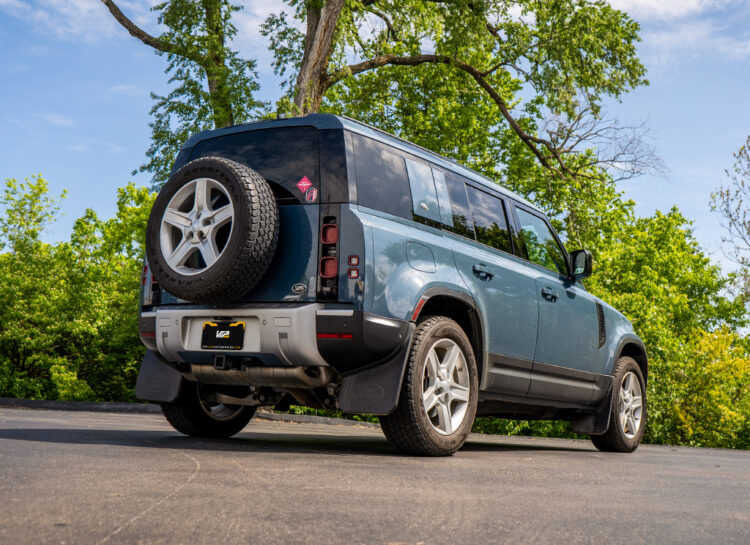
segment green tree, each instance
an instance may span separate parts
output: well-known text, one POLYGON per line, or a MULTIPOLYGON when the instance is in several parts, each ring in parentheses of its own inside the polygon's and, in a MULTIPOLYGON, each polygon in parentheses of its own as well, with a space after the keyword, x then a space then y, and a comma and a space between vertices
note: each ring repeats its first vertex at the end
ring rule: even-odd
POLYGON ((717 191, 712 194, 711 208, 720 214, 722 224, 725 230, 725 234, 721 241, 726 245, 728 256, 740 266, 739 274, 740 288, 746 295, 750 297, 750 135, 746 142, 733 156, 735 161, 733 167, 725 172, 726 178, 717 191))
MULTIPOLYGON (((416 98, 414 105, 427 105, 433 119, 442 117, 442 112, 423 99, 426 88, 419 80, 432 79, 437 94, 454 88, 483 96, 473 99, 493 105, 495 112, 488 117, 500 120, 542 166, 559 179, 587 174, 580 163, 567 160, 586 149, 585 143, 595 134, 619 138, 616 128, 591 130, 600 120, 602 97, 619 96, 644 82, 645 70, 636 55, 635 44, 638 40, 638 25, 622 12, 612 9, 606 2, 585 0, 481 2, 466 0, 428 2, 417 0, 386 1, 288 0, 292 15, 282 12, 268 18, 262 31, 270 37, 277 73, 288 76, 287 85, 292 100, 280 103, 280 110, 299 115, 320 110, 330 94, 346 97, 347 91, 335 91, 341 87, 353 87, 352 95, 366 101, 360 109, 351 100, 346 103, 356 109, 382 112, 395 92, 402 105, 395 107, 410 110, 409 98, 416 98), (293 17, 307 26, 305 32, 297 30, 289 20, 293 17), (436 66, 434 70, 419 70, 425 65, 436 66), (372 95, 355 87, 376 90, 372 95), (412 88, 401 93, 403 85, 412 88)), ((397 115, 398 121, 408 123, 406 116, 397 115)))
POLYGON ((118 191, 118 211, 114 218, 102 222, 91 209, 75 222, 70 241, 51 244, 41 241, 42 230, 58 215, 59 200, 49 196, 47 182, 39 175, 21 183, 8 179, 0 201, 4 209, 0 219, 6 251, 0 255, 0 392, 1 396, 59 399, 133 400, 133 388, 143 351, 137 336, 137 305, 143 237, 153 196, 148 190, 129 185, 118 191))
POLYGON ((230 44, 237 31, 232 22, 232 15, 241 8, 225 0, 173 0, 156 5, 152 9, 158 13, 157 22, 167 27, 166 31, 155 38, 126 17, 113 0, 102 0, 113 16, 131 35, 152 48, 160 55, 167 55, 169 83, 176 85, 166 96, 151 93, 154 104, 151 110, 152 143, 147 152, 148 161, 137 170, 150 172, 156 185, 166 181, 179 147, 190 135, 205 129, 221 128, 248 121, 261 114, 264 104, 253 97, 258 88, 255 61, 242 59, 230 44))

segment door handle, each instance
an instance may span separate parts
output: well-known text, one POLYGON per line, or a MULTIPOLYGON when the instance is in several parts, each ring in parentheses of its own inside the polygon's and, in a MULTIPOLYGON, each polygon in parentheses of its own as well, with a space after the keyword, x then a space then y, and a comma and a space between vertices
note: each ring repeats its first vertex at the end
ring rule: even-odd
POLYGON ((491 270, 487 266, 480 264, 475 264, 472 268, 475 275, 484 280, 487 279, 491 279, 494 275, 491 270))
POLYGON ((551 302, 555 302, 558 298, 557 294, 553 289, 549 287, 544 287, 546 288, 542 288, 541 293, 543 297, 547 300, 551 302))

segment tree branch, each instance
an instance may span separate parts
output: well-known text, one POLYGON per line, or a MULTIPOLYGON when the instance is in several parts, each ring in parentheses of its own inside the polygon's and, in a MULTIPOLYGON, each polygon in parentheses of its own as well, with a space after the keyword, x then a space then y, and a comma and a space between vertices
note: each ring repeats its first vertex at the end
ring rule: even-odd
POLYGON ((426 63, 432 63, 452 65, 467 73, 487 92, 498 107, 502 115, 511 128, 533 153, 542 165, 558 177, 563 178, 567 175, 573 176, 560 155, 558 150, 552 142, 529 134, 524 130, 510 112, 509 106, 495 89, 485 78, 480 70, 466 63, 454 58, 442 55, 426 54, 405 57, 389 54, 379 56, 342 68, 327 76, 324 87, 329 88, 343 78, 387 65, 415 66, 426 63), (546 148, 552 156, 543 154, 539 146, 546 148), (549 159, 554 159, 556 166, 549 159))
POLYGON ((130 35, 138 39, 147 45, 159 51, 168 53, 173 51, 168 45, 158 38, 152 36, 132 22, 128 17, 124 15, 117 5, 111 0, 101 0, 116 20, 128 31, 130 35))

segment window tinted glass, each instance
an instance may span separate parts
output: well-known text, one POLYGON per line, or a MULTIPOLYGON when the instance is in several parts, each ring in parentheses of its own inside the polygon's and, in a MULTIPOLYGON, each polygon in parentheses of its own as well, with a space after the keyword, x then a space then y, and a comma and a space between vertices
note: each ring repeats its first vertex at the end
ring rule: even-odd
POLYGON ((316 200, 320 189, 318 142, 318 130, 312 127, 290 127, 250 131, 233 134, 200 142, 194 148, 190 160, 209 155, 220 156, 246 165, 258 172, 270 182, 279 204, 288 204, 305 203, 305 193, 296 186, 303 177, 307 177, 313 188, 316 200))
POLYGON ((420 217, 435 221, 440 223, 440 213, 431 169, 427 164, 414 161, 410 159, 406 159, 406 165, 410 184, 414 215, 420 217))
POLYGON ((521 237, 525 247, 527 256, 530 261, 562 274, 567 274, 564 254, 547 224, 544 220, 521 209, 516 208, 521 230, 521 237))
POLYGON ((352 136, 355 153, 355 166, 357 181, 357 188, 358 204, 381 211, 389 213, 408 219, 412 219, 412 212, 411 199, 404 157, 388 146, 365 137, 356 134, 352 136))
POLYGON ((441 171, 433 169, 432 173, 434 181, 440 209, 441 223, 449 228, 453 228, 453 217, 451 213, 451 201, 445 176, 441 171))
POLYGON ((450 207, 452 218, 452 225, 448 226, 450 230, 460 235, 473 239, 474 235, 465 184, 461 181, 449 176, 445 176, 445 180, 450 201, 450 207))
POLYGON ((512 254, 512 249, 503 204, 500 199, 473 187, 467 186, 472 215, 477 241, 512 254))

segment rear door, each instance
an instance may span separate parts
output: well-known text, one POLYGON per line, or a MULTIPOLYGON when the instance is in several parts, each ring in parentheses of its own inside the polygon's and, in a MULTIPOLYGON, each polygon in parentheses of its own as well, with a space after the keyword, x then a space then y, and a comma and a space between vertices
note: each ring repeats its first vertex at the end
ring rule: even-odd
POLYGON ((538 213, 516 204, 515 211, 520 234, 521 253, 529 262, 527 266, 529 276, 534 279, 539 307, 539 327, 529 396, 574 401, 588 401, 593 393, 593 383, 597 366, 598 327, 595 301, 580 284, 571 280, 568 275, 567 254, 546 219, 538 213))
MULTIPOLYGON (((219 156, 244 164, 256 171, 268 181, 274 193, 278 207, 280 221, 277 247, 268 271, 261 281, 245 297, 242 302, 312 301, 316 299, 318 260, 318 236, 320 217, 320 200, 323 176, 326 169, 321 169, 319 145, 320 131, 313 127, 299 126, 244 131, 201 141, 192 150, 190 160, 205 156, 219 156)), ((343 157, 344 151, 342 140, 338 154, 343 157)))
POLYGON ((537 329, 537 303, 534 280, 527 275, 524 264, 514 255, 504 202, 495 195, 473 186, 449 174, 436 173, 437 186, 444 184, 449 198, 453 222, 446 230, 454 234, 445 234, 450 243, 459 272, 471 290, 484 322, 485 344, 489 353, 482 383, 486 391, 523 396, 530 386, 530 374, 534 353, 537 329))

